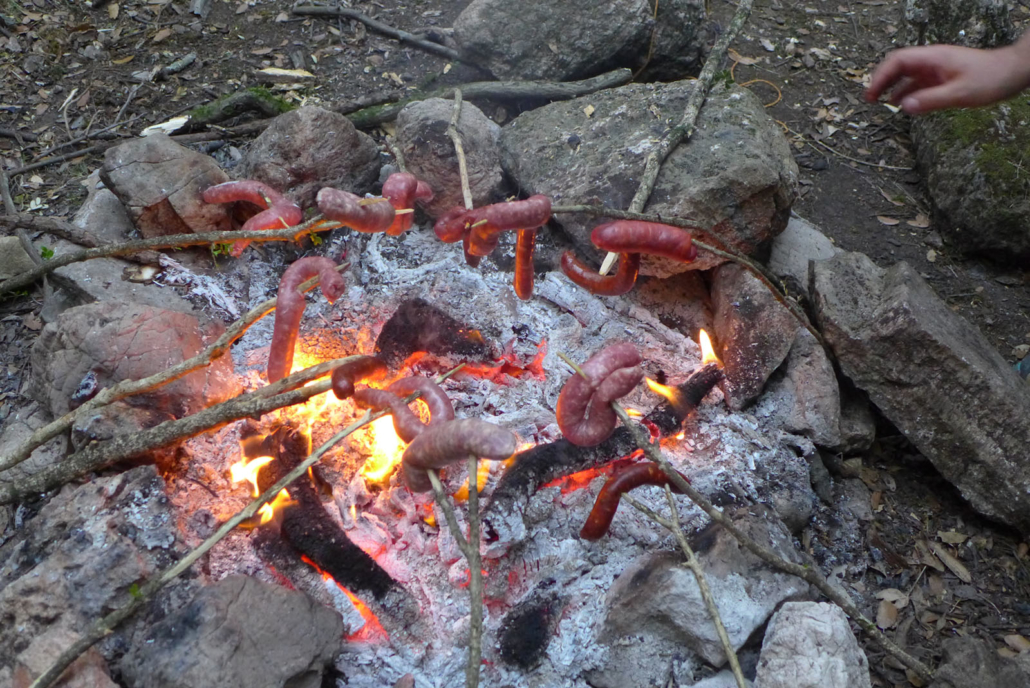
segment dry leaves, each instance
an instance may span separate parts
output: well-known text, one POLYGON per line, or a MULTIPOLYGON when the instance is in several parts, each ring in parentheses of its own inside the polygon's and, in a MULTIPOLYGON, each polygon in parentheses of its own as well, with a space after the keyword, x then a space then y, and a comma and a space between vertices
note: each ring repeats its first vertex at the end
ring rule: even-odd
POLYGON ((916 228, 928 228, 930 225, 930 220, 925 214, 919 213, 916 218, 906 221, 906 224, 916 228))
POLYGON ((876 215, 877 219, 881 224, 889 226, 895 226, 900 224, 901 220, 893 217, 881 215, 876 215))
POLYGON ((968 584, 972 582, 972 578, 968 570, 959 560, 949 553, 945 547, 935 542, 931 542, 930 547, 933 552, 950 571, 963 582, 968 584))

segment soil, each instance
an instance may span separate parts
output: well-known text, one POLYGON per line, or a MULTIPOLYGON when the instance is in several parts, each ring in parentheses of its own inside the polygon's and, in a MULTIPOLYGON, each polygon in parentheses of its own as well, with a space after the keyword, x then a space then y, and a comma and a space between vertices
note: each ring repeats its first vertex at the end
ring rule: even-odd
MULTIPOLYGON (((192 14, 187 0, 148 4, 140 0, 94 1, 94 8, 51 0, 0 0, 0 128, 20 132, 25 140, 0 136, 0 160, 7 171, 31 163, 48 149, 121 121, 107 136, 125 136, 244 87, 266 86, 289 103, 338 107, 367 98, 395 99, 418 87, 482 79, 479 72, 371 33, 358 23, 292 17, 286 0, 214 0, 204 20, 192 14), (316 77, 286 87, 261 82, 255 72, 264 67, 310 70, 316 77), (164 80, 139 83, 134 74, 170 64, 193 50, 198 56, 192 66, 164 80)), ((794 211, 817 225, 843 249, 864 251, 883 267, 904 260, 913 265, 955 310, 979 326, 1004 357, 1015 362, 1013 348, 1030 341, 1030 274, 963 259, 943 245, 927 218, 931 215, 911 149, 906 116, 862 100, 863 80, 903 31, 902 1, 894 0, 757 0, 749 23, 733 47, 744 59, 733 68, 733 77, 770 101, 769 113, 783 125, 801 169, 802 195, 794 211)), ((867 608, 876 615, 879 591, 898 588, 910 598, 894 619, 884 618, 890 635, 930 663, 937 662, 940 639, 957 634, 987 638, 1003 652, 1030 644, 1010 636, 1030 635, 1030 578, 1026 544, 1015 534, 977 517, 921 456, 885 423, 881 438, 856 473, 868 487, 873 520, 864 524, 859 547, 874 565, 847 569, 846 580, 866 592, 867 608), (968 581, 918 551, 919 541, 945 546, 968 572, 968 581)), ((28 370, 28 349, 38 330, 43 291, 40 287, 0 301, 0 344, 3 348, 0 382, 0 424, 18 403, 28 370)), ((102 159, 93 152, 11 178, 11 188, 18 211, 70 216, 86 196, 82 182, 102 159)), ((438 0, 381 0, 353 3, 354 8, 400 29, 442 37, 466 3, 438 0)), ((860 635, 870 657, 875 686, 909 685, 906 676, 860 635)), ((805 537, 810 552, 833 547, 833 526, 817 524, 805 537)), ((728 0, 712 0, 712 17, 724 27, 735 6, 728 0)), ((499 104, 480 103, 501 124, 519 113, 499 104)), ((105 140, 96 139, 58 148, 52 154, 65 154, 105 140)), ((1030 15, 1024 4, 1012 13, 1017 24, 1030 15)), ((246 116, 221 123, 228 126, 254 118, 246 116)))

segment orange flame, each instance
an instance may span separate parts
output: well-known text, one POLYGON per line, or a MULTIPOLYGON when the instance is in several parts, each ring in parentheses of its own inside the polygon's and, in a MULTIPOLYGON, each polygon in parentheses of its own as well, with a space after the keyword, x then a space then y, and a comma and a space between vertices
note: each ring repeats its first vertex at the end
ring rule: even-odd
POLYGON ((260 524, 265 525, 277 519, 286 508, 297 504, 290 496, 286 489, 282 489, 271 502, 265 504, 259 509, 258 514, 260 517, 260 524))
POLYGON ((355 632, 347 635, 346 639, 351 642, 383 642, 388 641, 389 637, 374 612, 359 598, 338 582, 329 574, 320 568, 315 562, 305 555, 301 555, 301 559, 321 574, 324 581, 332 581, 348 598, 360 614, 365 623, 355 632))
POLYGON ((406 445, 397 435, 393 425, 392 416, 384 416, 370 424, 369 431, 371 440, 372 454, 366 461, 360 472, 367 480, 374 482, 382 482, 390 476, 394 469, 401 461, 406 445))
POLYGON ((251 483, 253 496, 256 497, 260 495, 257 476, 261 468, 274 459, 270 456, 262 456, 254 459, 249 462, 244 458, 230 466, 230 477, 233 484, 245 481, 251 483))
MULTIPOLYGON (((481 493, 485 486, 491 470, 491 462, 487 461, 480 461, 477 470, 477 493, 481 493)), ((452 495, 456 502, 462 503, 468 500, 469 496, 469 481, 467 478, 463 485, 452 495)))
POLYGON ((701 329, 699 335, 699 343, 702 353, 702 365, 714 362, 721 365, 721 362, 715 353, 709 336, 704 329, 701 329))
POLYGON ((645 382, 652 391, 667 399, 671 403, 676 406, 680 403, 681 399, 680 393, 677 388, 659 383, 651 378, 645 378, 645 382))

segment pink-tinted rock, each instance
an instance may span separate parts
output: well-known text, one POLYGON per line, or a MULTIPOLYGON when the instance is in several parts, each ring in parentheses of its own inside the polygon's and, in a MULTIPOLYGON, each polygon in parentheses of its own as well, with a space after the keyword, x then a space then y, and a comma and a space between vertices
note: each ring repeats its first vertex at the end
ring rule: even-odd
MULTIPOLYGON (((73 400, 79 387, 91 372, 98 390, 125 379, 140 379, 162 371, 192 356, 207 346, 225 330, 220 324, 200 321, 193 315, 135 304, 98 302, 69 309, 44 328, 32 351, 32 394, 55 415, 62 415, 83 400, 82 396, 73 400)), ((232 397, 239 392, 240 384, 234 374, 231 357, 223 356, 212 364, 149 393, 127 398, 128 403, 181 417, 232 397)))
POLYGON ((177 144, 163 133, 132 140, 107 150, 100 174, 102 181, 121 201, 135 225, 145 237, 150 237, 192 232, 225 231, 231 229, 229 216, 224 206, 204 203, 200 194, 207 187, 227 181, 228 177, 213 159, 177 144))

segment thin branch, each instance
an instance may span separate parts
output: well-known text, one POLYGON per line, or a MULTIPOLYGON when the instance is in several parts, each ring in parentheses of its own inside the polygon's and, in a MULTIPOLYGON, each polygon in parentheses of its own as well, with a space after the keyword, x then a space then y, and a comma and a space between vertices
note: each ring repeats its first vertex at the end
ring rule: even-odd
MULTIPOLYGON (((34 450, 72 427, 78 419, 84 417, 113 402, 132 396, 148 392, 209 365, 226 353, 234 342, 243 336, 250 326, 274 310, 278 297, 262 302, 247 312, 210 345, 193 356, 166 370, 139 380, 124 380, 99 392, 96 396, 79 407, 34 432, 27 441, 10 455, 0 460, 0 473, 28 459, 34 450)), ((316 287, 320 281, 319 275, 299 285, 299 290, 304 293, 316 287)), ((340 272, 347 267, 346 263, 336 267, 340 272)))
POLYGON ((70 264, 100 257, 123 256, 146 250, 180 248, 246 240, 252 242, 295 241, 310 234, 332 230, 345 225, 324 220, 319 214, 306 222, 294 227, 259 232, 243 231, 192 233, 164 236, 71 252, 48 260, 45 264, 34 269, 0 282, 0 294, 27 286, 46 274, 70 264))
POLYGON ((457 129, 460 117, 462 104, 462 93, 460 89, 454 89, 454 108, 447 132, 453 143, 458 161, 463 197, 466 208, 470 210, 473 208, 473 199, 470 187, 467 164, 462 141, 457 129))
MULTIPOLYGON (((706 99, 713 80, 727 52, 729 45, 736 37, 750 15, 753 0, 739 0, 736 12, 725 32, 721 35, 713 47, 689 97, 683 117, 652 150, 647 159, 638 189, 628 208, 632 212, 643 212, 656 184, 663 163, 678 145, 692 136, 700 111, 706 99)), ((617 254, 609 254, 602 265, 601 274, 607 273, 617 258, 617 254)))
POLYGON ((0 169, 0 197, 2 197, 5 215, 17 215, 17 207, 14 202, 11 194, 8 175, 4 170, 0 169))
MULTIPOLYGON (((92 248, 107 245, 87 230, 77 226, 58 216, 38 216, 25 213, 17 213, 12 215, 0 215, 0 227, 23 227, 32 231, 52 234, 58 237, 88 248, 92 248)), ((159 262, 160 254, 155 251, 146 251, 136 254, 123 256, 124 259, 145 264, 153 264, 159 262)))
POLYGON ((470 596, 470 618, 469 655, 466 671, 466 688, 476 688, 479 684, 482 649, 483 621, 483 586, 480 547, 480 520, 478 500, 478 458, 471 454, 468 459, 468 472, 469 493, 468 502, 469 534, 467 558, 470 572, 469 592, 470 596))
POLYGON ((740 544, 769 565, 784 572, 802 579, 815 587, 825 596, 837 605, 863 629, 879 645, 889 654, 914 672, 928 684, 932 682, 933 673, 925 664, 905 651, 881 632, 872 621, 865 617, 850 599, 840 591, 832 587, 821 573, 815 569, 787 561, 767 547, 756 542, 737 527, 732 520, 716 507, 677 472, 666 460, 659 446, 650 442, 647 436, 618 403, 613 402, 612 406, 622 422, 646 456, 663 470, 675 486, 685 494, 715 522, 724 527, 740 544))
POLYGON ((242 522, 253 517, 262 506, 274 499, 278 493, 304 474, 334 446, 351 434, 385 414, 366 412, 364 416, 336 434, 291 471, 228 520, 212 535, 180 561, 140 587, 128 603, 95 623, 80 639, 59 655, 52 665, 31 684, 30 688, 49 688, 68 666, 97 642, 109 635, 123 622, 146 604, 165 585, 183 573, 242 522))
POLYGON ((118 141, 113 141, 93 145, 83 149, 65 154, 45 158, 21 167, 7 171, 11 177, 22 174, 54 164, 90 154, 103 151, 110 147, 117 145, 118 141))

